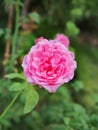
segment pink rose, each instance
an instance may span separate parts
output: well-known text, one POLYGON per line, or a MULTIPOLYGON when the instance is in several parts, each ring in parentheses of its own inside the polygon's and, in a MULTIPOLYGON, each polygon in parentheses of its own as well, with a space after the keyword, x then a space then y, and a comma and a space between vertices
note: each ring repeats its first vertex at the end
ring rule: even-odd
POLYGON ((67 47, 69 47, 69 41, 68 37, 62 34, 57 34, 55 40, 59 41, 61 43, 67 47))
POLYGON ((26 77, 28 82, 32 84, 36 84, 44 88, 50 92, 55 92, 59 86, 63 84, 64 83, 66 83, 72 79, 74 75, 74 72, 76 68, 77 67, 76 62, 74 59, 74 53, 68 50, 68 48, 59 41, 61 40, 51 40, 49 41, 45 39, 41 40, 39 40, 36 45, 31 48, 28 54, 24 57, 22 65, 24 72, 24 73, 26 77))
POLYGON ((35 42, 36 44, 40 41, 44 39, 44 37, 40 37, 36 39, 35 42))

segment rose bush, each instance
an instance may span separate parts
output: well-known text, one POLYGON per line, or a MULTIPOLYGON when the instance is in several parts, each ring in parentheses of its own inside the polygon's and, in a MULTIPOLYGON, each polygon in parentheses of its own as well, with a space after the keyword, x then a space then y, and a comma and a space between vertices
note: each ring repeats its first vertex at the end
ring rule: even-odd
POLYGON ((76 68, 77 67, 76 62, 74 59, 74 53, 68 50, 69 42, 68 38, 62 34, 58 34, 54 40, 49 40, 42 38, 44 37, 39 38, 35 41, 36 45, 31 48, 28 54, 24 57, 22 65, 24 72, 24 73, 26 77, 28 82, 32 84, 36 84, 44 88, 50 92, 55 92, 58 87, 64 83, 66 83, 72 79, 74 75, 74 72, 76 68))

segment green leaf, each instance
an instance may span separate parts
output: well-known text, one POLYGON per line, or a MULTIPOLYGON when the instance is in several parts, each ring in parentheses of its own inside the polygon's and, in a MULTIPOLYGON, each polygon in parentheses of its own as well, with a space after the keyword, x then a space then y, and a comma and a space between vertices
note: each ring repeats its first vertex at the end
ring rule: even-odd
POLYGON ((32 13, 30 13, 29 16, 31 19, 37 23, 40 23, 40 17, 38 13, 34 12, 32 13))
POLYGON ((23 74, 16 73, 12 73, 4 76, 7 78, 12 79, 17 78, 25 80, 25 78, 23 74))
POLYGON ((80 8, 75 8, 71 10, 71 16, 74 18, 81 18, 83 15, 83 10, 80 8))
POLYGON ((1 27, 0 31, 0 35, 1 37, 4 33, 4 31, 1 27))
POLYGON ((96 93, 94 94, 91 95, 91 96, 93 100, 97 103, 98 103, 98 94, 96 93))
POLYGON ((79 34, 80 30, 79 29, 74 22, 70 21, 69 20, 66 24, 66 31, 67 35, 72 36, 77 36, 79 34))
POLYGON ((26 102, 25 100, 24 113, 26 114, 32 111, 34 107, 35 107, 39 100, 39 96, 37 92, 38 91, 35 91, 33 87, 31 87, 31 86, 27 88, 25 94, 26 102))
POLYGON ((67 125, 69 125, 70 121, 70 118, 68 117, 64 117, 64 123, 67 125))
POLYGON ((9 89, 11 91, 20 91, 24 89, 25 87, 26 89, 26 84, 17 82, 16 82, 12 84, 9 89))
POLYGON ((69 50, 75 53, 75 49, 73 47, 69 47, 69 50))
POLYGON ((76 80, 76 81, 72 83, 72 86, 76 92, 78 92, 85 87, 84 86, 84 85, 82 81, 76 80))
POLYGON ((18 0, 19 1, 16 1, 12 2, 16 5, 23 7, 23 3, 22 2, 18 0))

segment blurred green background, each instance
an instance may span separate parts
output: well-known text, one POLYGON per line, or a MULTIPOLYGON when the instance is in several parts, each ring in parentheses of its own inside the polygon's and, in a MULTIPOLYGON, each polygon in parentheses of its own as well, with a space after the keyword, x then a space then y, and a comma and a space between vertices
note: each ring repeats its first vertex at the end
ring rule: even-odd
POLYGON ((23 115, 24 98, 22 94, 6 115, 0 122, 0 130, 55 130, 98 130, 98 0, 90 1, 82 0, 27 0, 0 0, 0 112, 1 114, 16 94, 9 91, 9 86, 15 81, 4 78, 4 75, 13 72, 21 72, 22 70, 21 65, 23 56, 27 53, 32 45, 34 45, 34 41, 37 37, 42 36, 48 39, 54 38, 57 33, 63 33, 69 37, 70 41, 71 50, 75 52, 76 59, 77 63, 77 68, 74 79, 67 84, 62 85, 57 91, 57 92, 52 94, 47 92, 43 89, 36 88, 40 96, 40 100, 38 104, 34 110, 30 113, 26 115, 23 115))

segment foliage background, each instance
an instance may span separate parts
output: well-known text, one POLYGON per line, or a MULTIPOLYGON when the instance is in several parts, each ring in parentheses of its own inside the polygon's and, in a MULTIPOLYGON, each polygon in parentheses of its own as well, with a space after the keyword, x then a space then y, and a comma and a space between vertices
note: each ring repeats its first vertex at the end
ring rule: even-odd
POLYGON ((69 36, 70 40, 71 48, 75 53, 78 66, 73 80, 67 84, 62 85, 57 91, 56 93, 52 94, 42 89, 36 88, 40 96, 40 100, 38 104, 34 110, 30 113, 26 115, 23 115, 24 95, 21 95, 6 115, 0 122, 1 130, 22 130, 20 129, 29 130, 27 129, 34 130, 98 130, 98 37, 98 23, 97 25, 98 18, 98 0, 91 1, 79 0, 43 0, 39 1, 33 0, 16 0, 0 0, 0 40, 0 88, 0 113, 4 112, 3 111, 14 97, 16 93, 9 90, 9 87, 17 80, 10 80, 5 78, 4 75, 13 72, 22 72, 21 64, 23 56, 28 52, 30 48, 34 43, 36 37, 43 36, 49 39, 53 38, 57 33, 63 33, 69 36), (10 38, 9 52, 6 58, 5 55, 5 50, 10 38), (9 20, 9 15, 12 11, 13 18, 9 20), (15 8, 10 9, 12 5, 15 8), (14 11, 17 6, 18 10, 14 11), (18 22, 18 26, 16 30, 16 28, 18 22), (18 13, 18 18, 16 17, 18 13), (12 51, 14 47, 14 52, 12 51), (8 25, 11 24, 11 26, 8 25))

